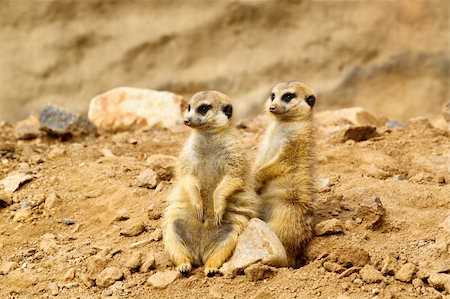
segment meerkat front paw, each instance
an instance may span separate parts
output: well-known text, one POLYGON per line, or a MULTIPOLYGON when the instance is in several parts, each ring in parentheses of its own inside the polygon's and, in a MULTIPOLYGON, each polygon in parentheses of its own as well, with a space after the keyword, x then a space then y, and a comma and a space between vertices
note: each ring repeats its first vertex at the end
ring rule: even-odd
POLYGON ((203 205, 200 203, 198 203, 194 205, 195 212, 197 217, 198 221, 203 222, 203 205))
POLYGON ((187 262, 185 263, 183 263, 178 266, 177 269, 180 273, 184 275, 189 274, 192 269, 192 267, 191 263, 187 262))
POLYGON ((214 275, 219 273, 219 270, 217 268, 211 267, 205 267, 204 273, 209 277, 215 276, 214 275))
POLYGON ((225 211, 225 207, 221 205, 219 205, 214 207, 214 211, 215 221, 216 225, 220 225, 223 219, 223 216, 225 211))

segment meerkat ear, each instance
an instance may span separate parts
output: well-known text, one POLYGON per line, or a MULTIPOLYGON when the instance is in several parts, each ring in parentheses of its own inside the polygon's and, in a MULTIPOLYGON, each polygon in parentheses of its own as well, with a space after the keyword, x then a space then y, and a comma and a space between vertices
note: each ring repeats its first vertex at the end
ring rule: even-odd
POLYGON ((224 113, 228 118, 229 119, 232 115, 233 109, 231 104, 229 104, 227 105, 222 108, 222 110, 224 113))
POLYGON ((315 104, 316 99, 314 95, 311 95, 307 96, 305 100, 308 105, 312 108, 315 104))

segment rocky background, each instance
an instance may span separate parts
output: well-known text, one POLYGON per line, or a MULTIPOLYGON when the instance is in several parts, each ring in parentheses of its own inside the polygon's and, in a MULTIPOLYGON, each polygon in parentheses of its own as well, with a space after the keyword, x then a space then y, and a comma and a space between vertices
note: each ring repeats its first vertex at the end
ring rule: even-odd
POLYGON ((262 103, 273 84, 283 80, 298 79, 311 83, 319 92, 318 110, 355 106, 361 106, 380 115, 386 115, 401 121, 420 115, 435 118, 444 102, 449 99, 449 2, 445 0, 415 1, 206 1, 74 1, 0 0, 0 120, 15 121, 27 117, 30 112, 39 113, 45 104, 52 103, 80 113, 86 113, 89 100, 98 94, 118 86, 129 86, 172 91, 187 97, 202 89, 219 89, 236 99, 240 116, 253 116, 261 111, 262 103))

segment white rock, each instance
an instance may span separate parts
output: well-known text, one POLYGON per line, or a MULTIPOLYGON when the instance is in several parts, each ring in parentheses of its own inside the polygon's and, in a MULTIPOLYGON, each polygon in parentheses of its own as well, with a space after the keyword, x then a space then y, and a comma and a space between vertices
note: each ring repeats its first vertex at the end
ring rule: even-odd
POLYGON ((156 188, 157 184, 157 176, 156 172, 151 169, 146 169, 138 175, 137 179, 139 183, 139 186, 142 187, 150 188, 151 189, 156 188))
POLYGON ((235 250, 230 260, 221 267, 220 272, 228 276, 233 276, 240 270, 242 270, 255 263, 260 262, 267 265, 278 267, 283 267, 288 265, 286 252, 281 242, 269 226, 269 225, 259 219, 255 218, 250 220, 246 228, 240 236, 239 236, 235 250))
POLYGON ((140 128, 151 127, 158 124, 170 129, 181 123, 181 108, 183 100, 182 96, 169 92, 127 87, 119 87, 97 96, 92 99, 90 103, 88 115, 90 121, 94 123, 100 131, 107 131, 114 132, 119 131, 132 130, 140 128))
POLYGON ((33 178, 31 175, 24 173, 18 172, 20 173, 12 173, 2 180, 0 182, 3 186, 6 193, 11 193, 15 191, 19 188, 21 184, 30 180, 33 178))

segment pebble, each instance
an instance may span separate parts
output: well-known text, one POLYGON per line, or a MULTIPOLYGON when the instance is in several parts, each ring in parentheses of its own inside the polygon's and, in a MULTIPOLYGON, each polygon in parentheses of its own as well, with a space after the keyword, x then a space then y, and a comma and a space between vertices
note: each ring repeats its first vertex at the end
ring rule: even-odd
POLYGON ((0 191, 0 208, 3 208, 9 206, 13 203, 12 197, 10 195, 3 191, 0 191))
POLYGON ((363 280, 359 278, 355 278, 357 279, 353 280, 353 283, 360 286, 363 284, 363 280))
POLYGON ((89 119, 98 127, 100 131, 113 132, 133 130, 143 128, 150 128, 157 124, 169 129, 173 129, 177 125, 181 124, 183 97, 174 93, 127 87, 119 87, 96 96, 90 102, 88 114, 89 119))
POLYGON ((8 174, 6 178, 0 180, 0 184, 2 184, 5 192, 9 194, 13 193, 14 192, 24 183, 29 181, 33 179, 34 178, 30 175, 25 173, 19 172, 15 172, 8 174))
POLYGON ((150 235, 149 239, 153 241, 158 241, 162 239, 163 234, 161 229, 158 228, 154 230, 150 235))
POLYGON ((86 261, 87 275, 89 279, 94 280, 97 276, 106 266, 108 262, 108 258, 107 260, 103 255, 100 254, 89 257, 86 261))
POLYGON ((345 270, 340 264, 332 262, 328 262, 328 261, 323 263, 323 267, 327 270, 331 272, 341 273, 342 272, 345 270))
POLYGON ((102 288, 106 288, 110 286, 116 282, 118 280, 122 279, 124 274, 123 275, 123 271, 116 267, 108 267, 99 273, 96 279, 96 285, 102 288))
POLYGON ((66 218, 67 219, 62 219, 62 223, 66 224, 67 225, 72 225, 76 223, 76 221, 72 219, 66 218))
POLYGON ((232 277, 236 275, 239 271, 244 269, 251 265, 260 261, 264 264, 277 267, 283 267, 288 265, 286 252, 281 242, 269 226, 264 221, 254 218, 249 221, 247 226, 238 238, 237 244, 234 252, 231 258, 221 267, 220 272, 227 276, 232 277))
POLYGON ((128 237, 132 237, 137 236, 144 232, 146 228, 145 224, 142 222, 138 222, 132 224, 120 231, 120 235, 122 235, 128 237))
POLYGON ((56 193, 50 193, 45 200, 44 204, 44 208, 50 210, 48 209, 52 209, 58 204, 59 200, 59 199, 56 193))
POLYGON ((3 262, 0 267, 0 275, 5 275, 12 271, 13 270, 17 269, 19 266, 17 262, 7 261, 8 262, 3 262))
POLYGON ((95 133, 96 129, 95 126, 86 119, 80 115, 75 113, 69 112, 59 107, 53 106, 46 106, 42 111, 39 116, 39 120, 41 128, 45 131, 51 134, 62 136, 83 135, 93 133, 95 133))
POLYGON ((387 255, 383 260, 381 268, 381 272, 386 275, 390 275, 392 276, 396 274, 399 268, 398 262, 395 258, 390 255, 387 255))
POLYGON ((161 154, 155 154, 147 158, 146 162, 149 168, 156 172, 159 180, 165 181, 169 181, 173 178, 177 161, 177 157, 161 154))
POLYGON ((373 229, 377 227, 381 223, 384 218, 386 211, 381 201, 378 197, 374 196, 366 199, 361 202, 356 214, 357 218, 361 218, 365 225, 367 229, 373 229))
POLYGON ((147 283, 155 288, 159 289, 163 289, 165 288, 176 280, 180 275, 179 271, 172 270, 168 270, 163 272, 158 272, 154 274, 148 278, 147 283))
POLYGON ((335 253, 337 257, 337 262, 345 267, 362 267, 370 262, 370 257, 368 252, 362 248, 355 246, 344 246, 341 248, 337 249, 335 253))
POLYGON ((314 231, 317 236, 330 235, 335 234, 339 234, 343 232, 343 226, 342 221, 336 218, 331 219, 327 220, 321 222, 316 225, 314 231))
POLYGON ((385 124, 385 128, 390 129, 404 129, 406 126, 397 121, 393 119, 389 119, 385 124))
POLYGON ((439 227, 443 228, 446 232, 450 233, 450 213, 439 226, 439 227))
POLYGON ((125 264, 125 267, 129 268, 132 272, 135 271, 137 271, 141 266, 143 262, 143 256, 142 252, 138 252, 140 251, 136 252, 128 259, 127 260, 125 264))
POLYGON ((383 276, 376 268, 372 266, 367 264, 361 269, 359 273, 362 279, 367 283, 375 283, 379 282, 383 280, 383 276))
POLYGON ((28 208, 20 209, 14 213, 13 220, 15 222, 24 222, 30 219, 32 215, 32 211, 31 208, 27 207, 28 208))
POLYGON ((364 141, 369 139, 375 137, 379 136, 375 127, 373 126, 351 126, 349 125, 342 128, 335 133, 333 134, 332 139, 342 143, 346 142, 348 140, 352 140, 356 142, 364 141))
POLYGON ((412 281, 412 283, 415 288, 422 287, 425 285, 422 279, 416 278, 415 277, 412 281))
POLYGON ((150 254, 144 260, 139 270, 139 272, 144 273, 146 273, 150 271, 151 270, 155 269, 156 265, 156 261, 154 256, 150 254))
POLYGON ((152 189, 156 188, 157 184, 157 176, 156 172, 151 169, 147 169, 143 171, 137 176, 137 180, 138 182, 140 187, 144 187, 152 189))
POLYGON ((450 292, 450 275, 448 274, 443 274, 439 273, 439 274, 434 273, 433 275, 432 273, 428 279, 428 283, 433 287, 436 289, 441 290, 445 290, 448 292, 450 292))
POLYGON ((44 253, 51 254, 55 253, 57 249, 57 242, 55 234, 47 233, 43 235, 41 240, 39 244, 39 247, 44 253))
POLYGON ((258 281, 258 280, 270 278, 273 274, 277 272, 277 269, 273 267, 268 266, 261 263, 257 263, 247 267, 244 271, 244 272, 247 278, 251 281, 258 281))
POLYGON ((410 282, 413 278, 417 270, 417 266, 411 263, 407 263, 403 265, 395 275, 395 279, 399 280, 403 282, 410 282))
POLYGON ((57 284, 53 282, 52 282, 48 284, 48 289, 49 293, 53 296, 57 296, 59 293, 59 288, 57 284))
POLYGON ((34 115, 30 115, 27 119, 17 122, 15 126, 15 137, 18 139, 22 139, 24 140, 37 138, 40 134, 40 128, 39 119, 34 115))
POLYGON ((426 117, 416 117, 408 120, 407 124, 407 128, 409 129, 420 130, 418 131, 430 129, 433 127, 429 121, 426 117))
POLYGON ((73 268, 69 268, 64 275, 63 278, 66 281, 70 281, 74 279, 75 277, 75 269, 73 268))
POLYGON ((62 157, 66 154, 66 150, 64 148, 60 147, 55 147, 50 150, 47 156, 48 159, 53 160, 57 158, 62 157))

